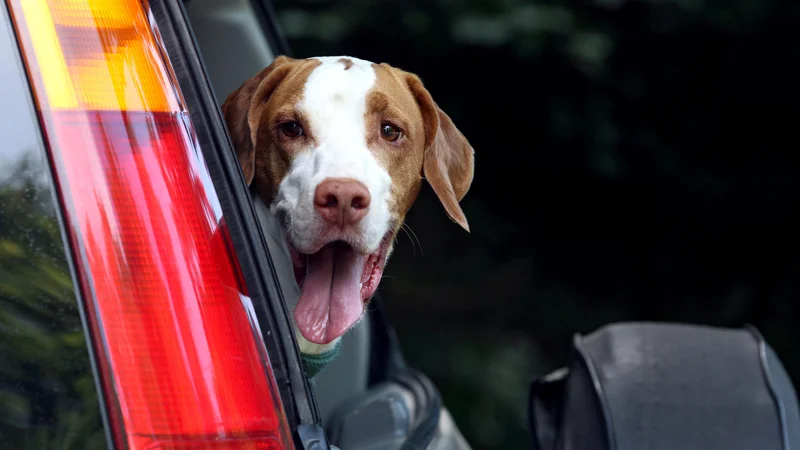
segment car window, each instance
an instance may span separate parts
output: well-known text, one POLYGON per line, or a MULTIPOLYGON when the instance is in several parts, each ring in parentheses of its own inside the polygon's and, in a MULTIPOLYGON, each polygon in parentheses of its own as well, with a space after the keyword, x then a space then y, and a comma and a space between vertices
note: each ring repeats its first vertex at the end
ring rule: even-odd
POLYGON ((257 19, 257 14, 250 0, 194 0, 184 5, 202 54, 219 103, 221 104, 230 92, 238 88, 243 81, 261 70, 273 60, 275 56, 264 36, 264 32, 257 19), (236 51, 230 50, 235 45, 236 51))
POLYGON ((54 200, 55 196, 49 167, 16 44, 5 8, 0 4, 0 104, 0 133, 3 143, 0 147, 0 440, 3 448, 26 449, 94 449, 107 448, 96 389, 74 287, 54 200))

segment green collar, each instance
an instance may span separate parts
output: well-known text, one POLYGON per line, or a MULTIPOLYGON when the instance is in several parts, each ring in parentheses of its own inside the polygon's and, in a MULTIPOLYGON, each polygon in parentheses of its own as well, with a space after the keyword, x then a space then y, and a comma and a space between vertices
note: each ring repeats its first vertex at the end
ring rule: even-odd
POLYGON ((332 349, 320 354, 311 354, 301 353, 301 358, 306 371, 306 375, 310 378, 312 378, 318 374, 323 368, 337 357, 341 350, 342 344, 341 338, 332 349))

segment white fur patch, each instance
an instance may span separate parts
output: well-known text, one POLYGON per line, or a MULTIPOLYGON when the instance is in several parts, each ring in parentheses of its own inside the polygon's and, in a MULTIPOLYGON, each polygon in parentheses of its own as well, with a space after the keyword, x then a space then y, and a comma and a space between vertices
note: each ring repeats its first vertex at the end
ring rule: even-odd
POLYGON ((319 235, 326 226, 314 207, 314 194, 319 183, 328 178, 352 178, 364 184, 369 190, 371 201, 367 214, 347 235, 338 238, 348 240, 363 255, 377 250, 390 225, 391 179, 386 169, 381 165, 367 146, 366 133, 366 97, 376 82, 376 75, 371 62, 349 57, 320 57, 322 64, 314 69, 306 82, 303 98, 296 107, 307 120, 308 133, 313 135, 316 145, 301 152, 294 158, 286 175, 280 184, 272 209, 278 216, 288 219, 288 235, 295 247, 302 253, 315 253, 323 245, 319 235), (346 70, 342 58, 348 58, 353 64, 346 70))

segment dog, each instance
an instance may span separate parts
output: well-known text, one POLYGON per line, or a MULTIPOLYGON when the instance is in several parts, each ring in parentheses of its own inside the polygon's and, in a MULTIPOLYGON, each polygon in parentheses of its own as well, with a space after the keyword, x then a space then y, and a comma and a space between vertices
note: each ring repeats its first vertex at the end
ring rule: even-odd
POLYGON ((344 334, 359 321, 378 286, 398 231, 420 191, 423 179, 428 181, 450 218, 468 232, 470 227, 459 203, 469 190, 474 174, 474 150, 446 113, 439 108, 418 76, 383 63, 378 64, 352 57, 320 57, 300 59, 281 56, 230 94, 221 107, 246 183, 252 186, 281 224, 301 291, 293 316, 300 352, 319 355, 333 348, 344 334))

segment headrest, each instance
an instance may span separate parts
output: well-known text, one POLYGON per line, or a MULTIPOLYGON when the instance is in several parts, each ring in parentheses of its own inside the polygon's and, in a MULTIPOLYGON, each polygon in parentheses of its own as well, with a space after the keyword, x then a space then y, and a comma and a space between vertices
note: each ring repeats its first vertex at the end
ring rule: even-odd
POLYGON ((535 450, 767 450, 800 449, 800 415, 795 390, 779 359, 754 328, 730 329, 667 323, 623 323, 606 326, 586 336, 575 336, 570 365, 533 382, 529 404, 535 450))

